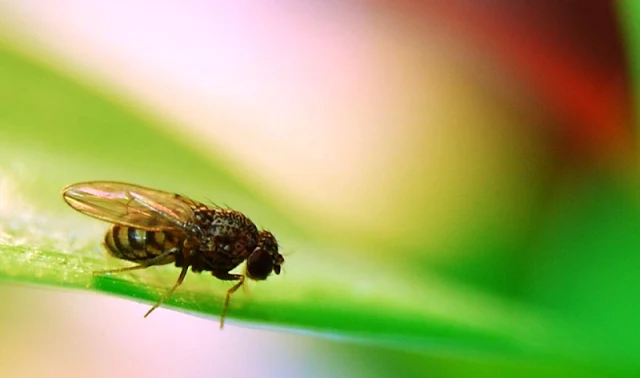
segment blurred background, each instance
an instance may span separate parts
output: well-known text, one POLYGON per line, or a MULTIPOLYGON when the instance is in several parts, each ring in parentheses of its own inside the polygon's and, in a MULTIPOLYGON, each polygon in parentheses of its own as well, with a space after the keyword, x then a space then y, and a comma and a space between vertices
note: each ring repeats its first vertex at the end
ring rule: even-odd
MULTIPOLYGON (((147 305, 85 291, 64 291, 15 283, 39 281, 4 269, 0 311, 0 375, 4 377, 219 376, 344 377, 396 376, 632 376, 640 371, 640 310, 636 304, 640 286, 637 101, 640 6, 632 1, 532 2, 502 1, 236 2, 190 1, 178 3, 3 0, 0 7, 0 252, 16 247, 73 254, 89 245, 96 261, 108 261, 96 244, 106 227, 68 210, 58 196, 63 185, 97 178, 133 182, 237 207, 278 235, 287 259, 285 274, 252 291, 254 299, 268 307, 281 330, 267 329, 270 322, 231 323, 220 333, 216 321, 162 308, 143 320, 147 305), (356 324, 347 317, 278 313, 279 302, 310 309, 329 307, 327 314, 368 314, 357 300, 373 302, 370 323, 356 324), (402 317, 415 319, 415 330, 438 329, 409 337, 402 317), (460 330, 479 330, 486 338, 459 340, 460 330), (493 339, 510 339, 510 353, 495 351, 493 339)), ((213 279, 188 277, 198 285, 213 279)))

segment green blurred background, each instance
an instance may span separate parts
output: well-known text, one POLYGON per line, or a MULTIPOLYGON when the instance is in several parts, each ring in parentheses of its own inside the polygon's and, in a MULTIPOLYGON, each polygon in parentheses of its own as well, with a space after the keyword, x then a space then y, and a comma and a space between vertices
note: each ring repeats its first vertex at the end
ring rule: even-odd
POLYGON ((64 1, 54 4, 25 0, 0 3, 0 292, 0 375, 10 377, 61 376, 302 376, 317 377, 428 376, 441 377, 637 376, 640 372, 639 286, 640 256, 636 95, 640 7, 634 1, 581 3, 468 1, 303 3, 277 2, 272 4, 187 2, 181 5, 64 1), (227 283, 193 273, 165 307, 143 321, 144 311, 177 277, 177 269, 166 266, 116 277, 92 278, 91 270, 124 265, 106 257, 99 244, 106 225, 71 211, 60 198, 60 189, 69 183, 94 179, 128 181, 234 207, 277 235, 286 259, 285 272, 234 296, 226 329, 217 331, 217 317, 227 283))

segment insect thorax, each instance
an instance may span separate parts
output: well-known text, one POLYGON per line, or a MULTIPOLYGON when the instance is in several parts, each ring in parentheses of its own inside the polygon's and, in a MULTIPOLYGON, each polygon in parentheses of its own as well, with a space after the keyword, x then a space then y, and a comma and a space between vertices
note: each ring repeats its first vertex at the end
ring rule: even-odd
POLYGON ((234 261, 229 264, 237 264, 245 259, 253 250, 257 246, 258 230, 254 223, 241 213, 237 211, 227 209, 211 208, 197 209, 195 215, 196 222, 204 234, 200 249, 208 260, 219 260, 228 258, 234 261))

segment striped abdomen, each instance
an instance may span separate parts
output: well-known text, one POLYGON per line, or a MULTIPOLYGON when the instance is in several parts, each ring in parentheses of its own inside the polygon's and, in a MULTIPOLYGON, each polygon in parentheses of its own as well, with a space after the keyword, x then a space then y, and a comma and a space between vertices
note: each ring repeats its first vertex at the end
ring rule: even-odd
MULTIPOLYGON (((130 227, 114 225, 110 227, 105 236, 105 245, 108 251, 112 256, 129 261, 141 262, 157 256, 168 250, 174 249, 182 244, 182 234, 174 231, 147 231, 130 227)), ((172 255, 163 263, 172 263, 174 259, 172 255)))

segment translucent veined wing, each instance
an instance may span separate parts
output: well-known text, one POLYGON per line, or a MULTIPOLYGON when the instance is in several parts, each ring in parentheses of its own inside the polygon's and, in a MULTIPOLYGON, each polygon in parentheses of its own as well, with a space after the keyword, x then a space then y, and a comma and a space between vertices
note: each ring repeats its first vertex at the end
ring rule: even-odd
POLYGON ((121 225, 152 231, 180 228, 185 228, 194 221, 194 208, 201 204, 188 198, 176 194, 148 188, 132 184, 107 181, 91 181, 70 185, 63 189, 63 198, 71 207, 82 213, 92 217, 121 225))

